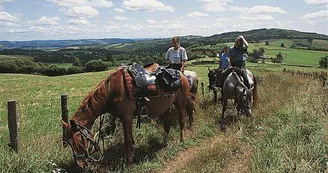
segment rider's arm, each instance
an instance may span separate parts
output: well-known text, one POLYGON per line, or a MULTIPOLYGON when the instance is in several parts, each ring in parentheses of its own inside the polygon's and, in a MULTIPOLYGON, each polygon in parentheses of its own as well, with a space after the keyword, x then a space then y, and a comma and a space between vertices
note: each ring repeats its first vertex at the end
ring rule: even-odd
POLYGON ((231 58, 233 57, 229 56, 228 61, 229 67, 233 66, 231 64, 231 58))
POLYGON ((165 61, 166 59, 167 64, 171 64, 171 61, 169 59, 169 50, 168 50, 165 56, 165 61))

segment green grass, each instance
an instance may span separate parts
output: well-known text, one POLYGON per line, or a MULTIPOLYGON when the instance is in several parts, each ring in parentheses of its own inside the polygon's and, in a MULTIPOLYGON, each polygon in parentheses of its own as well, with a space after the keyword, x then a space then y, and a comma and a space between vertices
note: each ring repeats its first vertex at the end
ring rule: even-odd
POLYGON ((28 59, 33 60, 34 58, 30 56, 22 55, 0 55, 0 61, 3 61, 17 59, 28 59))
MULTIPOLYGON (((318 170, 321 166, 323 156, 317 152, 322 151, 327 153, 327 149, 322 146, 324 139, 321 132, 328 127, 322 125, 327 119, 318 115, 313 114, 315 110, 321 110, 321 106, 315 107, 308 112, 301 108, 307 105, 315 106, 315 101, 318 97, 311 98, 306 95, 299 97, 301 91, 307 92, 309 82, 288 76, 280 78, 283 66, 279 66, 264 64, 246 64, 249 68, 262 78, 264 83, 260 85, 261 102, 262 108, 255 112, 255 120, 242 119, 240 123, 233 121, 226 135, 221 132, 217 124, 217 120, 220 114, 221 107, 212 103, 212 95, 208 90, 207 67, 216 68, 217 64, 198 66, 188 66, 188 70, 194 70, 205 84, 205 99, 199 94, 199 106, 206 106, 205 110, 200 108, 195 117, 195 129, 186 131, 186 142, 179 143, 179 126, 175 120, 168 139, 169 145, 165 148, 160 148, 163 132, 163 127, 146 121, 139 129, 133 128, 135 143, 135 164, 131 169, 126 168, 125 161, 122 125, 117 122, 117 132, 106 141, 109 146, 104 170, 109 169, 113 172, 152 172, 162 169, 165 162, 172 159, 185 149, 203 145, 204 141, 214 138, 224 139, 214 148, 209 148, 201 152, 190 164, 191 166, 183 168, 183 172, 212 172, 223 171, 242 146, 248 146, 255 153, 264 153, 269 150, 277 151, 281 144, 298 147, 304 147, 310 151, 311 158, 319 160, 321 164, 311 164, 311 168, 305 166, 299 171, 318 170), (303 136, 308 134, 300 131, 299 135, 296 127, 292 128, 294 123, 299 124, 303 122, 305 130, 311 130, 310 135, 316 137, 312 142, 302 145, 303 136), (272 139, 278 142, 271 148, 265 148, 266 141, 272 139), (280 140, 290 133, 301 138, 294 137, 289 141, 280 140), (312 145, 318 147, 312 149, 307 146, 312 145), (240 125, 244 131, 240 135, 240 125), (293 108, 300 109, 293 113, 293 108), (298 141, 300 145, 291 142, 298 141), (279 126, 282 121, 286 122, 279 126), (279 132, 275 135, 270 133, 279 132), (286 119, 286 115, 291 116, 286 119)), ((63 168, 70 172, 75 172, 72 154, 69 148, 62 149, 61 137, 62 131, 61 123, 60 94, 69 93, 69 111, 70 115, 75 111, 83 99, 100 81, 108 76, 108 72, 97 72, 54 77, 31 75, 9 74, 0 74, 0 172, 49 172, 56 168, 63 168), (7 101, 12 99, 17 100, 20 126, 20 150, 19 155, 9 151, 7 145, 9 137, 7 126, 7 101)), ((251 154, 249 169, 256 171, 262 168, 263 160, 276 159, 275 155, 268 154, 260 157, 251 154)), ((308 156, 303 150, 296 154, 291 150, 287 150, 298 165, 300 160, 309 161, 303 156, 308 156)), ((270 171, 280 171, 281 163, 274 162, 272 167, 264 169, 270 171)), ((315 94, 316 87, 310 90, 308 94, 315 94)))
POLYGON ((273 45, 266 46, 265 43, 258 43, 254 44, 250 44, 250 46, 248 50, 250 53, 254 49, 258 49, 263 46, 266 50, 265 54, 269 57, 276 57, 276 54, 281 53, 286 56, 283 61, 283 63, 287 64, 298 65, 303 65, 307 66, 318 67, 320 58, 325 56, 328 55, 328 52, 324 51, 315 51, 303 50, 297 49, 283 48, 273 45))

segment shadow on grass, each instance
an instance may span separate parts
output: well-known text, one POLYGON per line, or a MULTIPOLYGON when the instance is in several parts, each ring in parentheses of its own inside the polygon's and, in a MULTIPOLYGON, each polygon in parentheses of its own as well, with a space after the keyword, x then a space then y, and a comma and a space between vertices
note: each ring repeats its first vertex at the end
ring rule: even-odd
MULTIPOLYGON (((125 153, 125 147, 124 143, 117 143, 113 145, 112 145, 105 150, 104 153, 104 158, 101 162, 97 163, 91 165, 92 168, 88 170, 81 170, 78 168, 73 160, 71 162, 67 163, 59 163, 59 167, 65 170, 65 172, 77 173, 80 172, 102 172, 117 171, 121 171, 127 168, 126 164, 125 153)), ((142 163, 146 161, 151 161, 155 159, 156 157, 156 152, 162 149, 163 148, 162 144, 158 141, 158 139, 153 136, 150 136, 147 144, 142 145, 134 147, 134 154, 133 161, 134 159, 134 164, 137 164, 142 163)))

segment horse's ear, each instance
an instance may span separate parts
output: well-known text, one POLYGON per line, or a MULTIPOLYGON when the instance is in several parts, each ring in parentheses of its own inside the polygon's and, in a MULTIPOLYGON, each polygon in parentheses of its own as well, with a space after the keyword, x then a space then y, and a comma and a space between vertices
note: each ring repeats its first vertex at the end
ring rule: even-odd
POLYGON ((209 67, 208 68, 209 73, 211 71, 209 67))
POLYGON ((75 121, 74 120, 70 120, 70 124, 73 130, 77 130, 78 128, 78 127, 75 121))

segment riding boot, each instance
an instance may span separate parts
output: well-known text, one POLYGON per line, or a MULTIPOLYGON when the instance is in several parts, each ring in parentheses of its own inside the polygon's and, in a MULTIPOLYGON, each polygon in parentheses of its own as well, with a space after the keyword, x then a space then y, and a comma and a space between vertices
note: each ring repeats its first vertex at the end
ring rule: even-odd
POLYGON ((245 86, 249 89, 250 89, 250 86, 248 78, 246 69, 244 68, 242 68, 242 78, 243 76, 245 86))

